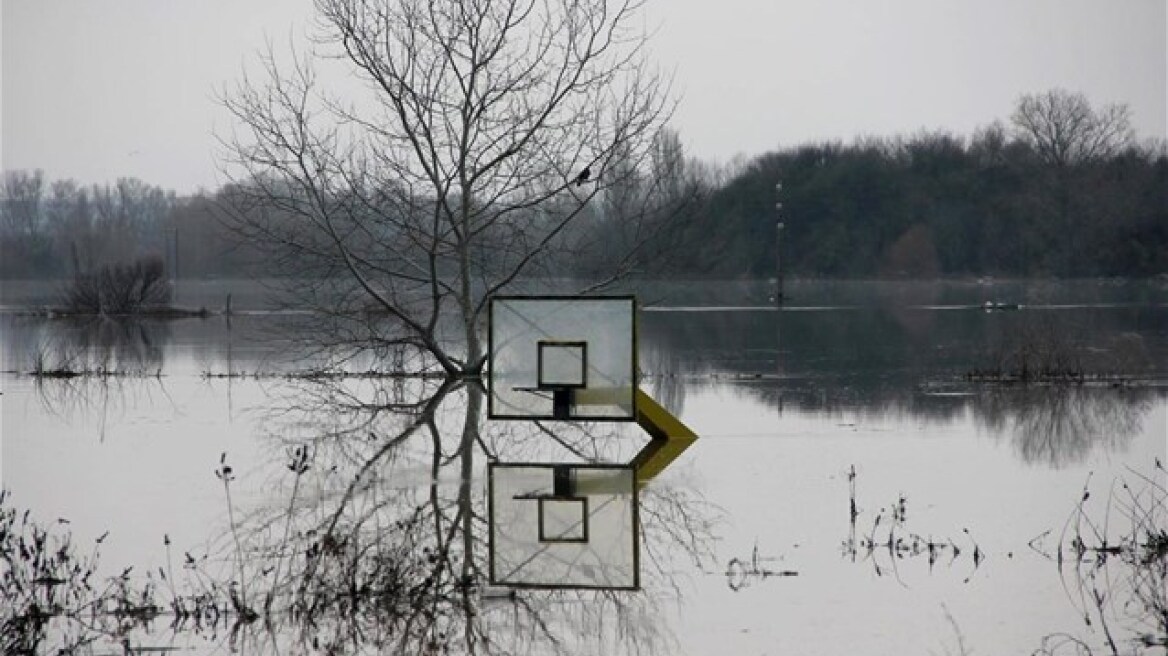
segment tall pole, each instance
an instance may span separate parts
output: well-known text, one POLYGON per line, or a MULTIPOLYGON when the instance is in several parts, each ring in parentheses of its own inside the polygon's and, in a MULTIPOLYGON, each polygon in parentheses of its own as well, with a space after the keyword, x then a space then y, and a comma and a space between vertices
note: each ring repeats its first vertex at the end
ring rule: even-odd
POLYGON ((782 182, 776 182, 775 189, 776 200, 775 205, 777 221, 776 226, 776 275, 777 285, 775 297, 775 301, 777 305, 782 305, 784 298, 784 285, 781 254, 782 250, 781 245, 781 237, 784 226, 782 219, 782 204, 781 200, 782 182))
POLYGON ((178 280, 180 272, 179 267, 179 231, 177 227, 174 228, 173 243, 173 278, 171 284, 172 301, 178 301, 178 280))
MULTIPOLYGON (((775 299, 776 307, 781 307, 784 302, 784 285, 781 252, 782 254, 781 238, 784 225, 782 218, 782 204, 781 200, 782 184, 779 180, 775 186, 776 232, 776 290, 775 299)), ((776 367, 776 380, 782 381, 783 367, 781 329, 782 314, 777 311, 775 315, 776 343, 775 353, 776 367)), ((783 396, 781 385, 778 391, 778 400, 777 411, 780 418, 783 412, 783 396)))

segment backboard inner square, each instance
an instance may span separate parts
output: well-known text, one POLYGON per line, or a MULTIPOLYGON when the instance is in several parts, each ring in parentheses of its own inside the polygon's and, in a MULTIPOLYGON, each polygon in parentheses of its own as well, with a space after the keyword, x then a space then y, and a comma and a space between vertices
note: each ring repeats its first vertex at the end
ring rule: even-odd
POLYGON ((545 498, 539 498, 539 539, 540 543, 555 542, 588 542, 588 503, 586 497, 570 498, 545 498))
POLYGON ((538 388, 543 389, 582 388, 587 386, 587 342, 577 341, 573 342, 542 340, 538 342, 538 388))

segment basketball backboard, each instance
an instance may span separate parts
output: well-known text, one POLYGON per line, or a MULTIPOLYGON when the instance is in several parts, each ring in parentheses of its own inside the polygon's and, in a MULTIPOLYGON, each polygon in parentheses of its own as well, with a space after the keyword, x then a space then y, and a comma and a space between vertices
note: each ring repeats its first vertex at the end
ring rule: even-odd
POLYGON ((491 299, 489 345, 488 414, 493 419, 631 420, 636 418, 636 344, 635 299, 631 296, 587 297, 544 296, 540 297, 501 296, 491 299))
POLYGON ((638 499, 634 468, 627 465, 527 464, 491 463, 489 470, 490 584, 515 587, 631 590, 639 588, 638 499))

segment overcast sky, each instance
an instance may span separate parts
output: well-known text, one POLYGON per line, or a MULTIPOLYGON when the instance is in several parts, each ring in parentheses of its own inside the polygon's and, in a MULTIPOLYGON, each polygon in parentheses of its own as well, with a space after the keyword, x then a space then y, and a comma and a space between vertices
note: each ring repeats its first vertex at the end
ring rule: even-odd
MULTIPOLYGON (((966 135, 995 119, 1006 120, 1018 95, 1058 86, 1085 93, 1094 103, 1128 103, 1141 137, 1165 137, 1168 14, 1165 0, 648 0, 647 26, 655 29, 652 44, 656 62, 674 73, 680 104, 674 120, 690 155, 723 162, 805 142, 943 129, 966 135)), ((72 177, 89 184, 128 175, 183 192, 218 186, 213 130, 227 124, 215 100, 217 91, 239 77, 242 65, 271 37, 281 44, 309 28, 312 0, 2 0, 2 130, 0 142, 3 169, 43 168, 51 178, 72 177)))

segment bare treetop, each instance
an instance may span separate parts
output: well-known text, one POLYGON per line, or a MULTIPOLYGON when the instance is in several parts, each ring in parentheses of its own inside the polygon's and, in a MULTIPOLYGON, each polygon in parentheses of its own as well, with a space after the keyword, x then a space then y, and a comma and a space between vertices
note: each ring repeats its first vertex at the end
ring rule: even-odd
POLYGON ((643 58, 645 38, 637 19, 640 3, 597 0, 470 0, 459 2, 408 0, 316 0, 322 30, 312 56, 299 56, 286 72, 270 56, 264 61, 267 80, 262 86, 245 79, 224 102, 242 125, 242 135, 228 141, 229 161, 246 172, 235 198, 247 198, 247 207, 277 208, 284 218, 274 222, 270 212, 258 220, 254 211, 236 213, 245 236, 294 252, 299 271, 341 273, 361 290, 360 296, 394 318, 409 342, 430 354, 447 373, 477 372, 484 360, 477 329, 486 298, 503 289, 553 250, 563 248, 569 225, 587 218, 590 200, 634 172, 610 165, 616 157, 644 160, 671 107, 666 81, 649 69, 643 58), (339 96, 319 87, 313 59, 337 57, 359 79, 364 96, 339 96), (447 300, 461 322, 466 357, 453 357, 434 331, 447 300))
POLYGON ((1083 93, 1073 93, 1063 89, 1053 89, 1042 93, 1025 95, 1020 98, 1011 119, 1018 130, 1021 138, 1029 142, 1044 160, 1051 164, 1062 167, 1113 156, 1133 142, 1134 133, 1130 125, 1130 109, 1124 104, 1111 104, 1095 109, 1083 93))
POLYGON ((378 94, 378 114, 363 126, 378 138, 380 162, 400 175, 438 188, 468 185, 491 200, 516 193, 526 197, 528 185, 548 190, 560 188, 580 170, 610 154, 614 141, 641 136, 653 126, 664 101, 656 85, 646 86, 640 62, 641 35, 630 29, 634 5, 627 3, 613 9, 604 2, 551 2, 507 1, 431 3, 414 0, 317 0, 331 39, 378 94))

